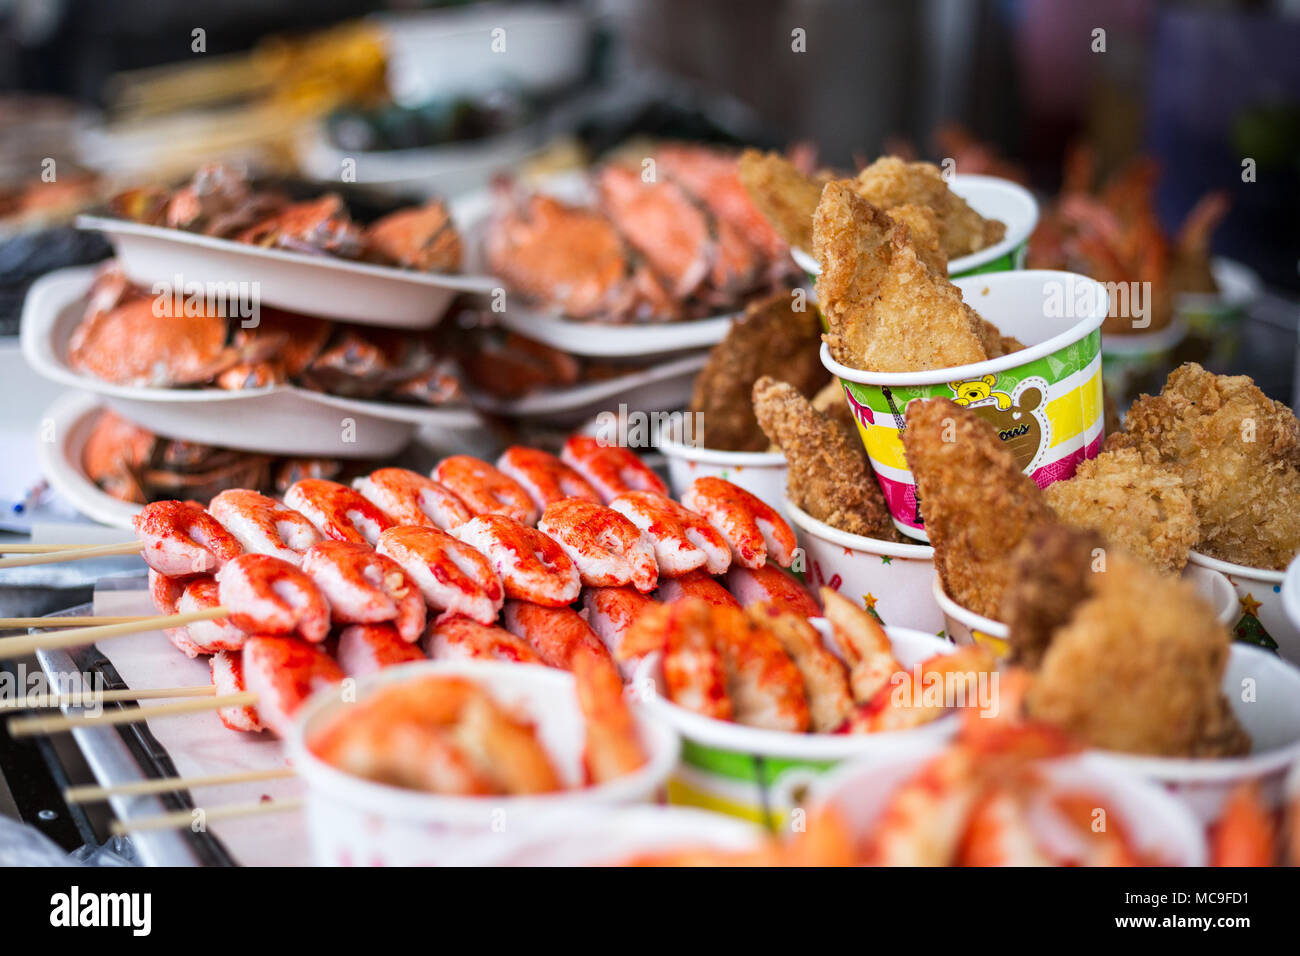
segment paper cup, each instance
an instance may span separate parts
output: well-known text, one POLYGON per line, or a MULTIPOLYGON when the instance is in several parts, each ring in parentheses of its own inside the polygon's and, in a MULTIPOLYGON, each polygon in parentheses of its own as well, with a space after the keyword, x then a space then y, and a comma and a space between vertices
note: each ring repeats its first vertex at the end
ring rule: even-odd
MULTIPOLYGON (((764 825, 775 832, 782 827, 791 809, 802 805, 807 786, 819 774, 843 760, 907 741, 949 738, 956 732, 958 717, 951 714, 912 730, 874 734, 800 734, 765 730, 709 718, 681 707, 658 695, 662 677, 658 653, 647 657, 636 674, 636 685, 654 687, 644 705, 649 714, 682 735, 681 762, 668 783, 669 803, 709 809, 764 825)), ((897 659, 907 669, 938 653, 952 652, 952 645, 933 636, 901 628, 887 628, 897 659)), ((830 631, 824 621, 817 622, 824 636, 830 631)))
POLYGON ((898 529, 912 537, 927 541, 917 500, 914 477, 905 460, 901 437, 906 407, 912 401, 942 396, 959 402, 992 423, 1022 468, 1041 486, 1072 476, 1079 461, 1098 455, 1104 436, 1100 342, 1100 327, 1108 311, 1106 290, 1100 283, 1072 272, 1030 270, 956 280, 966 302, 1005 334, 1016 337, 1028 347, 1013 354, 964 366, 923 372, 867 372, 836 363, 825 343, 821 349, 822 362, 843 384, 869 458, 898 529))
POLYGON ((569 815, 605 806, 646 802, 655 798, 679 758, 676 732, 638 707, 636 717, 650 761, 635 773, 597 786, 581 787, 584 727, 576 699, 573 677, 565 672, 539 666, 480 661, 450 662, 427 661, 393 667, 356 682, 356 700, 360 701, 380 687, 430 675, 462 676, 479 682, 501 704, 516 708, 536 724, 540 738, 566 785, 577 788, 535 797, 458 797, 425 793, 384 785, 348 774, 315 757, 305 742, 342 708, 349 707, 334 689, 319 692, 298 712, 288 742, 293 766, 307 783, 306 812, 314 859, 318 865, 478 865, 507 854, 523 841, 551 831, 569 815))
POLYGON ((1300 633, 1300 555, 1290 563, 1285 572, 1282 587, 1282 599, 1288 623, 1295 633, 1300 633))
POLYGON ((1274 650, 1292 663, 1300 664, 1300 626, 1285 610, 1282 591, 1285 572, 1255 568, 1223 561, 1193 550, 1189 559, 1191 564, 1219 572, 1225 576, 1235 589, 1237 600, 1230 623, 1235 640, 1274 650))
POLYGON ((931 634, 939 634, 944 626, 944 616, 932 596, 932 583, 936 578, 932 546, 891 542, 843 532, 810 516, 787 499, 783 499, 783 506, 805 553, 805 579, 814 591, 826 586, 872 611, 887 625, 903 627, 931 634))
POLYGON ((1153 757, 1102 751, 1092 752, 1122 769, 1163 785, 1186 802, 1200 820, 1208 825, 1218 819, 1224 802, 1235 787, 1245 781, 1259 781, 1266 805, 1277 806, 1281 804, 1285 775, 1300 756, 1300 670, 1270 652, 1241 643, 1232 644, 1221 687, 1231 708, 1252 738, 1252 752, 1242 757, 1208 759, 1153 757))
MULTIPOLYGON (((950 189, 982 216, 1002 221, 1007 227, 1003 240, 977 252, 950 260, 948 266, 949 277, 956 277, 1024 269, 1027 242, 1038 222, 1039 208, 1033 194, 1018 184, 995 177, 980 175, 958 175, 950 183, 950 189)), ((792 255, 796 262, 813 281, 820 272, 819 262, 807 251, 793 248, 792 255)))
POLYGON ((679 498, 696 479, 702 477, 719 477, 748 491, 781 512, 786 483, 787 465, 784 455, 779 452, 735 452, 705 448, 681 441, 681 423, 674 423, 670 428, 660 432, 657 446, 667 460, 670 487, 673 495, 679 498))
MULTIPOLYGON (((1119 816, 1125 832, 1139 850, 1173 866, 1205 866, 1208 858, 1203 828, 1188 808, 1161 788, 1120 770, 1092 753, 1039 762, 1041 784, 1053 791, 1093 794, 1119 816)), ((915 777, 925 763, 941 753, 947 743, 931 739, 843 764, 814 783, 810 794, 815 807, 833 809, 847 826, 855 844, 869 837, 895 790, 915 777)))
MULTIPOLYGON (((936 573, 932 585, 932 595, 942 614, 948 638, 958 644, 979 644, 987 648, 999 659, 1006 655, 1009 629, 1006 624, 976 614, 953 601, 944 591, 941 582, 936 573)), ((1181 577, 1192 582, 1198 592, 1215 610, 1218 621, 1226 627, 1231 627, 1235 619, 1237 603, 1236 593, 1225 575, 1213 570, 1188 563, 1181 577)))

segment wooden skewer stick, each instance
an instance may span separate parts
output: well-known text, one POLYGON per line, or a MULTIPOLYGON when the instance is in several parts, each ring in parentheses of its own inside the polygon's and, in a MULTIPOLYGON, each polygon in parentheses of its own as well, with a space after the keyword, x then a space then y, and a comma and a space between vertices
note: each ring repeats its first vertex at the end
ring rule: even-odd
POLYGON ((8 558, 0 558, 0 568, 22 567, 88 559, 111 556, 135 554, 143 550, 143 542, 134 541, 105 545, 76 548, 66 548, 43 553, 31 554, 8 558))
POLYGON ((174 792, 202 787, 273 780, 294 777, 294 771, 289 768, 272 769, 190 777, 175 777, 137 781, 104 787, 96 786, 78 786, 65 789, 64 798, 68 804, 78 804, 102 801, 114 796, 139 795, 174 792))
POLYGON ((0 618, 0 630, 10 630, 31 628, 60 627, 74 627, 95 626, 153 620, 156 616, 69 616, 0 618))
MULTIPOLYGON (((296 810, 302 808, 303 802, 299 797, 226 805, 203 810, 205 824, 217 820, 296 810)), ((189 827, 194 823, 196 810, 188 809, 129 821, 115 820, 110 824, 110 832, 117 836, 140 831, 189 827)))
POLYGON ((67 706, 81 706, 152 699, 198 697, 215 695, 215 689, 211 684, 169 688, 72 691, 65 693, 38 693, 20 699, 0 701, 0 710, 17 710, 67 706))
POLYGON ((0 638, 0 660, 12 659, 30 654, 37 650, 86 645, 107 639, 149 631, 182 626, 197 622, 227 617, 231 612, 224 605, 212 608, 167 616, 147 617, 125 623, 75 628, 66 631, 0 638))
POLYGON ((65 551, 72 551, 94 549, 131 543, 129 542, 116 542, 107 544, 103 543, 93 544, 43 544, 21 543, 0 543, 0 554, 41 554, 65 551))
POLYGON ((98 715, 37 716, 33 717, 11 718, 7 725, 10 735, 16 738, 57 732, 90 726, 100 726, 149 721, 159 718, 256 704, 256 693, 245 692, 226 695, 215 695, 205 700, 182 700, 158 705, 106 711, 98 715))

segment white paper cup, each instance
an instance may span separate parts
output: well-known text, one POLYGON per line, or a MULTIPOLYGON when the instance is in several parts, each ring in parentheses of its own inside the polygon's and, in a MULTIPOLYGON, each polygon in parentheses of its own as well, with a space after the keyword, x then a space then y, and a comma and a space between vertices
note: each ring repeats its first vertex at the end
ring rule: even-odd
POLYGON ((1092 752, 1124 770, 1162 784, 1185 801, 1205 824, 1213 823, 1220 814, 1223 803, 1238 784, 1253 780, 1260 782, 1267 805, 1280 805, 1285 775, 1300 756, 1300 670, 1268 651, 1237 642, 1231 648, 1221 687, 1231 708, 1252 738, 1252 751, 1246 756, 1210 759, 1154 757, 1099 751, 1092 752))
POLYGON ((926 540, 914 477, 906 461, 902 440, 905 412, 909 402, 937 397, 951 398, 991 423, 1024 472, 1042 486, 1072 476, 1079 462, 1099 454, 1104 436, 1100 328, 1109 308, 1106 288, 1094 280, 1069 272, 1033 270, 970 277, 955 281, 967 305, 1027 346, 1019 352, 963 366, 919 372, 869 372, 835 362, 826 343, 819 352, 824 366, 841 381, 869 459, 897 527, 910 537, 926 540))
POLYGON ((1191 564, 1219 572, 1225 576, 1234 588, 1238 602, 1229 623, 1236 641, 1252 643, 1277 652, 1292 663, 1300 664, 1300 623, 1286 613, 1282 594, 1285 572, 1255 568, 1223 561, 1192 550, 1189 560, 1191 564))
MULTIPOLYGON (((981 216, 1002 221, 1007 227, 1005 236, 1001 241, 977 252, 950 260, 947 269, 951 277, 1017 270, 1024 267, 1027 241, 1037 224, 1039 216, 1038 204, 1032 193, 1018 184, 996 177, 981 175, 958 175, 949 184, 952 192, 963 198, 981 216)), ((793 249, 792 254, 797 264, 813 279, 820 273, 819 263, 807 250, 793 249)))
MULTIPOLYGON (((1162 789, 1120 770, 1091 753, 1040 762, 1042 785, 1063 792, 1082 792, 1095 796, 1119 816, 1126 833, 1139 851, 1176 866, 1205 866, 1208 858, 1203 828, 1189 809, 1162 789)), ((847 762, 813 783, 810 800, 815 807, 833 808, 845 824, 856 843, 869 836, 895 791, 918 773, 926 762, 939 754, 947 743, 931 739, 847 762)))
POLYGON ((705 448, 681 441, 681 423, 676 423, 659 433, 657 446, 667 460, 670 487, 673 495, 679 498, 698 477, 719 477, 750 492, 789 518, 782 510, 787 471, 786 459, 781 452, 736 452, 705 448))
POLYGON ((876 613, 884 624, 908 628, 937 635, 944 628, 944 616, 934 598, 931 588, 936 576, 931 545, 890 542, 844 532, 810 516, 787 499, 783 499, 784 510, 794 528, 805 553, 805 579, 815 593, 822 587, 828 587, 876 613))
POLYGON ((356 682, 356 701, 361 702, 380 687, 426 676, 460 676, 479 682, 501 704, 516 708, 536 724, 539 736, 566 785, 577 788, 533 797, 458 797, 419 792, 381 784, 345 773, 317 758, 305 742, 341 709, 355 704, 342 702, 336 689, 319 692, 298 712, 288 743, 294 768, 307 782, 306 811, 314 859, 318 865, 475 865, 492 862, 538 834, 551 833, 565 815, 612 805, 641 803, 654 799, 678 760, 679 743, 676 734, 667 724, 649 718, 644 708, 636 707, 636 717, 650 760, 633 774, 596 786, 581 787, 584 727, 571 674, 542 666, 480 661, 427 661, 393 667, 356 682))
MULTIPOLYGON (((1007 653, 1008 628, 1006 624, 978 615, 955 602, 944 591, 936 573, 932 585, 932 595, 942 614, 947 637, 958 644, 980 643, 1000 659, 1007 653)), ((1201 596, 1214 607, 1218 621, 1226 627, 1231 627, 1236 614, 1237 600, 1233 586, 1224 575, 1216 571, 1189 563, 1184 569, 1183 578, 1192 582, 1201 596)))
POLYGON ((1104 333, 1102 338, 1103 376, 1107 394, 1113 397, 1121 409, 1125 408, 1143 392, 1157 389, 1169 372, 1177 363, 1174 359, 1174 353, 1187 337, 1187 325, 1179 318, 1175 318, 1168 326, 1157 331, 1126 334, 1104 333))
POLYGON ((1289 624, 1296 632, 1300 633, 1300 555, 1290 563, 1285 572, 1282 587, 1282 597, 1284 609, 1289 624))
MULTIPOLYGON (((682 759, 668 784, 669 803, 705 808, 758 823, 778 832, 792 809, 802 805, 807 786, 821 773, 843 760, 906 742, 949 738, 957 731, 958 717, 952 713, 915 729, 873 734, 802 734, 767 730, 714 719, 687 710, 658 695, 662 677, 659 653, 647 656, 634 678, 637 686, 653 688, 644 705, 649 715, 678 731, 682 738, 682 759)), ((916 631, 893 627, 887 629, 900 665, 909 669, 932 655, 953 651, 951 643, 916 631)), ((824 637, 830 632, 827 623, 819 619, 815 622, 824 637)))

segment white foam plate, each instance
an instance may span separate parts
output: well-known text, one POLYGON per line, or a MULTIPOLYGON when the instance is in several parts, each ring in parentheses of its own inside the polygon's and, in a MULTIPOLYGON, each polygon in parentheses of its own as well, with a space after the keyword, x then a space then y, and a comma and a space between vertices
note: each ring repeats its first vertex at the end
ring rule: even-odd
POLYGON ((185 284, 254 283, 261 303, 325 318, 393 328, 428 329, 437 324, 456 295, 463 292, 486 292, 501 285, 500 280, 484 275, 427 273, 256 246, 174 229, 85 214, 75 221, 79 228, 100 231, 108 238, 125 273, 133 282, 149 287, 159 282, 171 285, 179 275, 185 284))
POLYGON ((621 403, 634 410, 678 409, 688 403, 696 376, 707 360, 707 353, 696 353, 615 378, 564 388, 543 390, 511 401, 481 394, 472 396, 476 406, 486 412, 520 418, 546 420, 558 424, 568 424, 581 421, 605 410, 616 411, 621 403))
MULTIPOLYGON (((739 311, 710 317, 672 322, 616 324, 577 320, 521 303, 518 295, 506 295, 506 310, 494 316, 506 328, 544 344, 579 356, 612 358, 653 356, 711 347, 721 341, 739 311)), ((494 201, 489 189, 471 194, 452 204, 453 218, 463 225, 467 268, 477 272, 487 272, 482 245, 494 201)), ((527 188, 555 196, 563 201, 576 204, 590 203, 592 198, 585 172, 568 172, 526 182, 527 188)), ((506 284, 497 279, 498 288, 506 284)))
POLYGON ((449 429, 478 427, 478 414, 470 407, 436 408, 343 398, 286 384, 233 391, 215 388, 175 389, 117 385, 74 371, 66 361, 66 346, 71 333, 84 314, 85 297, 94 275, 94 266, 52 271, 32 285, 24 304, 20 339, 25 360, 35 371, 54 382, 100 395, 106 404, 139 425, 164 436, 230 448, 292 456, 359 458, 391 456, 408 444, 421 426, 449 429))
MULTIPOLYGON (((1027 241, 1037 224, 1039 215, 1037 202, 1029 191, 1015 183, 995 177, 971 174, 954 176, 949 185, 952 192, 964 199, 980 216, 1001 220, 1007 227, 1003 240, 974 253, 950 260, 948 264, 949 276, 965 274, 1012 251, 1027 241)), ((812 253, 799 249, 792 249, 792 255, 798 265, 808 274, 815 276, 820 274, 820 265, 812 253)))
POLYGON ((87 517, 101 524, 130 530, 133 517, 142 509, 140 505, 119 500, 101 490, 86 474, 83 462, 83 451, 96 419, 105 407, 95 396, 84 393, 66 393, 55 401, 45 412, 44 418, 49 424, 55 437, 53 441, 37 443, 39 466, 44 477, 65 502, 87 517))

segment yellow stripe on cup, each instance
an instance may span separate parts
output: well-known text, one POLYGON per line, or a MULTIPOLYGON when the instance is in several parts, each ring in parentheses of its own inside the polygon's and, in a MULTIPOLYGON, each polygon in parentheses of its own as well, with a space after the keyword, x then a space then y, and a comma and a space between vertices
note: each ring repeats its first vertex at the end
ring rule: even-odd
POLYGON ((901 433, 895 428, 882 425, 863 426, 859 423, 858 427, 868 454, 874 463, 904 471, 908 470, 905 459, 901 433))
POLYGON ((1083 434, 1100 416, 1102 407, 1101 388, 1102 381, 1099 367, 1097 372, 1086 382, 1079 387, 1048 402, 1044 409, 1051 425, 1052 447, 1063 441, 1083 434))
POLYGON ((724 798, 714 792, 690 785, 678 775, 669 779, 667 785, 668 803, 675 805, 693 806, 744 819, 766 826, 769 822, 761 807, 724 798))

